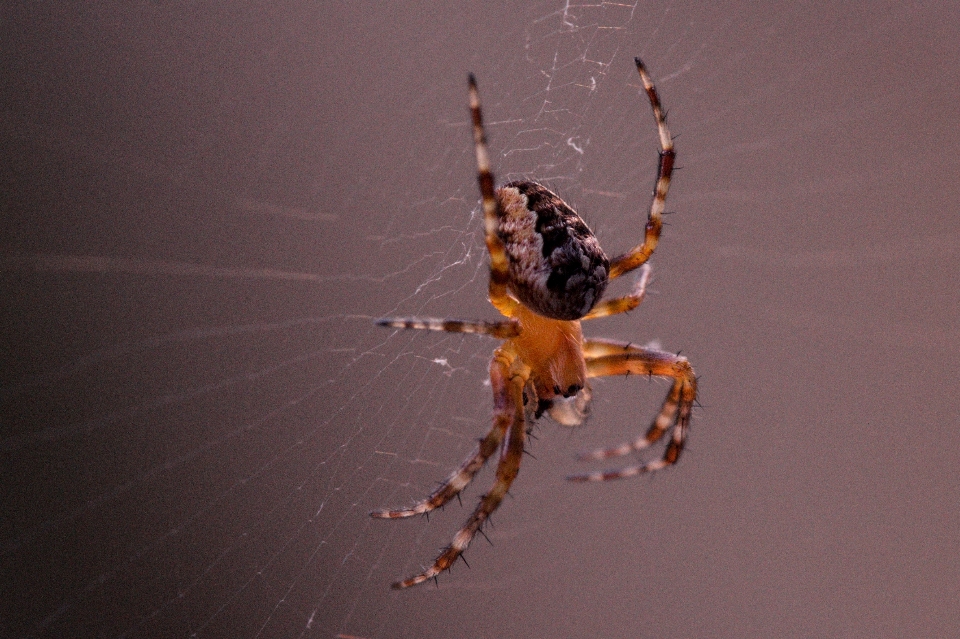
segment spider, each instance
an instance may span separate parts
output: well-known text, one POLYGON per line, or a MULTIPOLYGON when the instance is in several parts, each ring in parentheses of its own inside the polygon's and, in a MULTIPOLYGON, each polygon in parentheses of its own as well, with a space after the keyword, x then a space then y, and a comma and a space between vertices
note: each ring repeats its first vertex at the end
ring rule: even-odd
POLYGON ((500 503, 518 474, 530 423, 546 413, 561 425, 581 425, 592 400, 588 377, 638 374, 671 378, 672 384, 659 413, 645 433, 629 443, 580 455, 581 460, 602 460, 646 449, 671 431, 661 459, 617 469, 569 475, 571 481, 604 481, 648 473, 676 463, 684 447, 697 387, 694 371, 684 356, 613 340, 583 338, 580 322, 626 312, 636 308, 643 298, 651 269, 646 263, 658 243, 662 225, 661 219, 676 156, 655 85, 639 57, 634 60, 654 114, 659 136, 658 172, 643 241, 622 255, 608 260, 591 230, 571 207, 543 185, 530 181, 514 181, 494 190, 476 80, 470 73, 468 87, 486 243, 490 260, 489 301, 507 320, 477 321, 424 318, 385 318, 376 321, 381 326, 486 335, 505 340, 493 353, 489 371, 494 403, 492 427, 455 471, 429 496, 405 509, 372 511, 371 517, 390 519, 426 514, 458 496, 490 458, 498 452, 495 483, 431 567, 392 585, 399 590, 433 579, 456 562, 500 503), (608 281, 640 268, 637 283, 628 295, 602 300, 608 281))

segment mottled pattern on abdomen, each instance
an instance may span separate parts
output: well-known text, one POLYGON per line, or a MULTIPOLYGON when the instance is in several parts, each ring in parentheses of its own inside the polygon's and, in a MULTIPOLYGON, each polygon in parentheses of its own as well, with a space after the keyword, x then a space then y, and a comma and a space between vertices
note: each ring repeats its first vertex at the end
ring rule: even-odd
POLYGON ((593 233, 576 212, 554 193, 541 185, 530 181, 514 181, 495 191, 501 210, 498 232, 509 257, 510 291, 527 307, 544 316, 564 320, 579 319, 589 312, 602 295, 608 282, 609 262, 593 233))

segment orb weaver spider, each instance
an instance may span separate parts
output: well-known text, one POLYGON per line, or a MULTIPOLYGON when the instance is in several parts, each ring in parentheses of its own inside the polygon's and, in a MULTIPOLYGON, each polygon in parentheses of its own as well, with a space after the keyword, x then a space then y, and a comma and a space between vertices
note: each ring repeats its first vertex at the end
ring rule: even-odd
POLYGON ((514 181, 494 190, 476 80, 469 74, 469 107, 471 112, 486 242, 490 260, 489 301, 507 319, 499 321, 471 321, 427 318, 387 318, 376 321, 380 326, 488 335, 505 340, 494 352, 489 371, 494 403, 492 428, 458 467, 434 492, 408 508, 370 512, 374 518, 394 519, 429 513, 458 495, 499 449, 495 483, 431 567, 392 586, 401 589, 431 580, 454 564, 501 502, 518 474, 529 424, 546 413, 560 424, 572 426, 583 423, 592 397, 587 378, 631 374, 670 378, 673 382, 659 413, 645 433, 629 443, 580 455, 581 460, 602 460, 646 449, 672 431, 661 459, 623 468, 572 475, 567 478, 574 481, 604 481, 648 473, 676 463, 683 449, 697 390, 697 379, 685 356, 612 340, 583 338, 580 322, 626 312, 636 308, 643 299, 650 272, 646 263, 660 239, 663 212, 676 155, 654 83, 639 57, 634 61, 653 110, 659 136, 659 167, 643 241, 623 255, 608 260, 591 230, 570 206, 545 187, 532 181, 514 181), (640 277, 629 295, 602 300, 608 281, 640 268, 640 277))

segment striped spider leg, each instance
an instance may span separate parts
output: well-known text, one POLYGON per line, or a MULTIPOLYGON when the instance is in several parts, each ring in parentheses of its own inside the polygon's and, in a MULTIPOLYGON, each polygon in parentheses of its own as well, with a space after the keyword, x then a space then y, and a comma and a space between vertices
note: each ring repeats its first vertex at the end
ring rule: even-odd
MULTIPOLYGON (((656 443, 672 425, 673 433, 662 459, 620 469, 570 475, 568 479, 574 481, 599 481, 622 478, 657 470, 677 462, 684 445, 697 388, 695 373, 686 358, 666 352, 609 340, 595 339, 583 344, 589 377, 637 374, 673 378, 673 383, 659 413, 645 434, 632 442, 615 447, 597 450, 578 456, 579 460, 600 460, 639 451, 656 443)), ((611 280, 642 265, 641 277, 633 294, 619 299, 608 300, 597 305, 584 319, 591 319, 628 311, 640 304, 649 274, 647 261, 657 246, 662 227, 662 219, 676 155, 656 88, 642 61, 637 57, 635 61, 643 85, 651 104, 660 140, 658 171, 643 242, 624 254, 611 261, 610 276, 611 280)))
POLYGON ((454 564, 499 505, 519 472, 529 422, 546 413, 561 425, 580 425, 589 411, 591 392, 587 378, 623 374, 657 375, 675 380, 656 419, 645 435, 634 442, 587 455, 587 459, 602 459, 640 450, 658 441, 672 427, 673 433, 661 460, 620 470, 570 476, 579 481, 614 479, 656 470, 676 462, 682 450, 696 393, 696 379, 687 360, 677 355, 601 339, 584 340, 580 322, 627 312, 640 305, 650 278, 649 258, 657 246, 662 226, 661 218, 676 156, 654 84, 639 58, 635 64, 653 110, 660 140, 658 174, 642 243, 610 261, 587 225, 562 199, 538 183, 520 180, 495 189, 475 78, 469 75, 469 99, 484 222, 484 237, 490 260, 489 301, 506 319, 491 322, 425 318, 387 318, 376 321, 380 326, 487 335, 504 341, 494 352, 489 371, 493 396, 493 418, 490 430, 445 481, 427 497, 406 508, 372 511, 375 518, 394 519, 429 513, 459 495, 487 462, 497 453, 495 482, 432 565, 412 577, 394 583, 393 588, 405 588, 433 579, 454 564), (639 268, 637 282, 628 295, 603 300, 608 281, 639 268))
POLYGON ((611 260, 609 277, 613 279, 642 265, 647 261, 657 246, 662 228, 662 217, 676 159, 672 138, 666 123, 665 115, 653 81, 640 58, 635 58, 635 63, 643 85, 649 99, 658 130, 660 148, 659 153, 657 178, 655 184, 643 242, 626 253, 611 260))
POLYGON ((526 434, 523 399, 523 389, 528 373, 512 354, 502 349, 497 349, 490 365, 490 377, 494 400, 493 427, 463 462, 431 495, 408 508, 396 510, 380 510, 370 513, 373 517, 390 519, 408 517, 429 512, 443 505, 462 491, 499 447, 500 453, 496 470, 496 481, 491 490, 482 496, 478 505, 450 543, 435 560, 432 566, 411 577, 394 583, 394 589, 402 589, 436 578, 441 572, 450 568, 467 548, 483 524, 500 504, 518 473, 523 452, 526 434))
POLYGON ((697 391, 697 381, 693 369, 685 357, 654 349, 637 347, 625 342, 601 339, 593 339, 583 343, 588 377, 631 375, 657 376, 671 378, 673 382, 660 411, 644 435, 638 437, 633 441, 614 447, 596 450, 577 456, 581 460, 602 460, 640 451, 657 443, 672 426, 672 435, 662 458, 642 464, 616 469, 569 475, 567 479, 573 481, 601 481, 624 478, 658 470, 677 462, 684 446, 697 391))

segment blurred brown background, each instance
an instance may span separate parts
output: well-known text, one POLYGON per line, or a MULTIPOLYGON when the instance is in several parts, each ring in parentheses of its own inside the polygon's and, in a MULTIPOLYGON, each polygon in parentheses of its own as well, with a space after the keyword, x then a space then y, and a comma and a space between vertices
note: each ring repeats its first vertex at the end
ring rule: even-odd
POLYGON ((757 9, 753 3, 652 3, 576 6, 554 2, 388 4, 100 2, 11 4, 0 11, 2 361, 0 365, 0 585, 3 636, 203 637, 947 637, 960 629, 960 328, 958 187, 960 27, 950 3, 805 3, 757 9), (590 323, 586 332, 684 351, 701 375, 702 401, 682 463, 660 475, 600 485, 569 485, 562 476, 585 468, 572 453, 624 440, 646 427, 667 387, 638 379, 598 381, 593 419, 573 432, 543 420, 514 489, 486 533, 439 585, 394 593, 388 585, 431 562, 493 479, 485 471, 463 499, 427 520, 372 521, 369 509, 408 504, 444 478, 488 426, 490 397, 484 382, 493 340, 452 335, 396 333, 373 327, 371 318, 393 314, 490 318, 465 91, 466 72, 478 73, 498 179, 542 179, 578 208, 613 254, 637 241, 656 169, 656 133, 631 62, 635 54, 647 61, 668 110, 680 157, 664 237, 654 259, 654 291, 634 314, 590 323))

